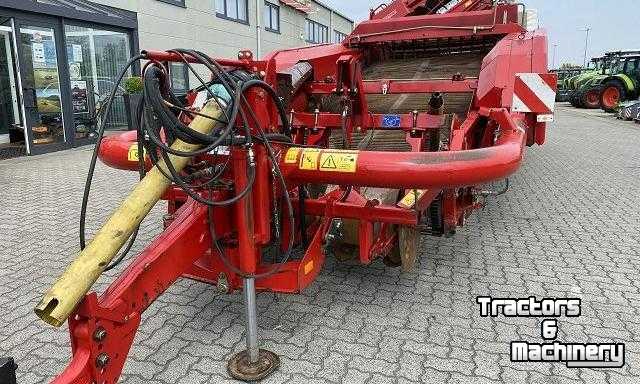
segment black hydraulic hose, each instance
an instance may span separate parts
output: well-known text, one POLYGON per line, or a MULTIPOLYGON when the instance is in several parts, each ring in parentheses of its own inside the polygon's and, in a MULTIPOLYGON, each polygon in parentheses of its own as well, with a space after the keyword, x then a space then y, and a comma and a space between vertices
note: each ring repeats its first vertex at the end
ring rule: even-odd
POLYGON ((147 124, 154 121, 155 129, 147 129, 146 132, 153 143, 163 151, 181 157, 191 157, 208 153, 220 145, 222 142, 233 130, 240 103, 240 95, 236 95, 236 99, 233 104, 231 114, 231 119, 218 137, 206 135, 200 133, 181 123, 177 118, 162 101, 160 94, 160 85, 156 76, 158 75, 157 68, 151 68, 146 71, 151 73, 145 75, 145 88, 144 101, 146 105, 145 110, 147 124), (164 128, 169 129, 178 134, 177 137, 186 142, 194 144, 194 143, 205 144, 205 148, 189 152, 185 152, 172 149, 169 145, 165 144, 159 135, 160 125, 155 121, 154 117, 158 117, 164 128))
MULTIPOLYGON (((130 240, 125 248, 117 258, 111 262, 108 266, 104 268, 103 272, 109 271, 117 267, 126 257, 130 252, 136 240, 139 233, 140 226, 137 226, 132 235, 130 240)), ((136 116, 137 124, 138 122, 137 129, 138 139, 137 148, 139 154, 143 154, 144 148, 141 134, 142 132, 140 128, 142 123, 142 109, 143 105, 140 102, 136 116)), ((140 181, 144 178, 146 174, 145 161, 143 155, 138 155, 138 162, 140 181)))
POLYGON ((269 271, 261 274, 256 274, 250 275, 245 273, 231 263, 225 254, 215 232, 213 207, 209 206, 208 210, 209 228, 212 243, 216 249, 224 265, 235 274, 243 278, 250 278, 259 279, 271 276, 280 272, 284 266, 290 259, 294 249, 294 244, 295 222, 293 206, 291 198, 288 192, 286 181, 279 167, 272 148, 265 134, 261 131, 269 156, 274 164, 275 171, 284 191, 284 196, 288 211, 290 234, 287 249, 285 255, 280 263, 269 271))
MULTIPOLYGON (((260 80, 248 78, 242 72, 230 74, 214 60, 200 52, 180 49, 171 51, 180 56, 208 92, 223 110, 226 120, 225 121, 186 110, 171 92, 166 73, 159 63, 151 61, 145 68, 143 76, 143 100, 138 110, 138 142, 140 177, 144 177, 145 171, 144 155, 146 150, 155 166, 161 160, 165 163, 165 167, 158 167, 163 174, 197 202, 206 205, 209 211, 211 238, 223 261, 228 268, 241 276, 258 278, 265 277, 278 273, 291 256, 294 248, 295 218, 292 202, 285 179, 281 171, 270 142, 280 142, 286 145, 292 145, 290 124, 281 101, 271 86, 260 80), (184 157, 193 157, 217 151, 222 145, 229 146, 241 145, 250 150, 253 138, 264 145, 273 166, 273 172, 282 185, 289 215, 291 234, 288 246, 282 262, 267 273, 253 276, 246 276, 227 259, 217 238, 212 220, 214 207, 231 205, 246 197, 252 189, 256 179, 255 163, 251 159, 247 168, 247 184, 242 191, 235 191, 234 197, 224 201, 211 201, 195 192, 195 188, 212 187, 228 166, 229 160, 204 184, 192 186, 177 171, 170 160, 169 155, 184 157), (255 87, 263 89, 273 100, 277 108, 283 128, 282 133, 264 133, 256 116, 243 93, 255 87), (188 114, 210 118, 225 126, 210 135, 200 133, 183 124, 172 109, 188 114), (217 96, 189 63, 186 56, 191 56, 210 70, 214 76, 211 84, 218 81, 233 99, 229 105, 217 96), (170 146, 171 142, 176 139, 202 146, 202 149, 189 152, 175 151, 170 146), (245 112, 251 117, 260 134, 252 137, 245 112), (245 136, 233 135, 238 118, 243 123, 240 129, 244 129, 245 136), (160 134, 164 130, 164 139, 160 134)), ((104 134, 108 111, 98 132, 98 140, 90 170, 90 176, 85 187, 86 196, 83 200, 83 212, 85 212, 100 143, 104 134)), ((124 251, 106 270, 112 269, 120 263, 131 249, 138 232, 138 227, 124 251)), ((118 81, 120 83, 128 70, 135 61, 146 58, 143 54, 132 59, 122 71, 118 81)), ((83 213, 81 220, 81 242, 83 247, 85 242, 84 230, 85 226, 83 213)), ((109 100, 107 111, 111 109, 116 89, 109 100)))
POLYGON ((264 90, 271 96, 275 103, 282 122, 284 132, 282 133, 291 138, 291 129, 290 125, 288 121, 288 117, 283 104, 279 101, 279 97, 275 91, 270 85, 265 82, 261 80, 251 80, 243 83, 242 89, 243 93, 247 90, 253 87, 257 87, 264 90))
MULTIPOLYGON (((287 185, 267 136, 260 127, 259 122, 254 112, 250 108, 249 113, 256 125, 267 149, 267 153, 271 160, 276 174, 283 188, 284 196, 288 211, 290 234, 286 252, 281 262, 269 271, 262 274, 252 275, 247 275, 232 264, 227 258, 216 237, 214 225, 212 219, 213 212, 211 207, 209 213, 209 226, 212 242, 216 248, 225 266, 238 275, 245 278, 251 278, 258 279, 268 277, 276 274, 280 272, 284 266, 290 259, 294 249, 295 220, 293 206, 290 194, 289 194, 287 185)), ((288 125, 288 120, 285 121, 288 125)))
MULTIPOLYGON (((283 139, 289 143, 293 143, 289 134, 282 138, 282 134, 273 133, 265 134, 261 128, 260 123, 252 109, 249 109, 248 112, 259 131, 258 141, 262 141, 265 145, 268 155, 272 162, 276 174, 283 188, 284 196, 288 211, 290 234, 287 249, 281 262, 271 270, 262 274, 252 275, 248 275, 234 266, 226 256, 217 238, 213 221, 213 207, 209 207, 209 228, 212 241, 222 260, 226 267, 239 276, 246 278, 261 279, 279 273, 284 266, 290 259, 294 249, 295 219, 292 201, 288 189, 287 185, 276 158, 270 143, 270 139, 283 139)), ((290 123, 285 113, 283 118, 281 116, 285 132, 290 132, 290 123)), ((273 99, 276 104, 282 104, 278 97, 273 99)), ((243 101, 246 102, 243 95, 243 101)))
MULTIPOLYGON (((137 55, 129 60, 119 73, 113 89, 108 99, 105 109, 104 115, 97 132, 97 140, 92 155, 86 180, 84 188, 81 208, 79 237, 81 251, 86 248, 86 216, 90 192, 93 179, 98 158, 99 148, 103 139, 107 121, 111 113, 113 102, 116 96, 120 84, 134 63, 144 58, 144 55, 137 55)), ((138 227, 132 235, 125 251, 130 250, 137 236, 138 227)))

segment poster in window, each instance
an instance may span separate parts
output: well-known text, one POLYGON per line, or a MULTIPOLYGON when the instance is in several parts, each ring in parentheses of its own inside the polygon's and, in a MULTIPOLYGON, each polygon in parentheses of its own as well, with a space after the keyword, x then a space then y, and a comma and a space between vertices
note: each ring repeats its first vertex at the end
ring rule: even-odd
POLYGON ((78 114, 85 113, 89 112, 88 100, 87 87, 87 81, 71 81, 72 96, 72 100, 73 112, 78 114))
POLYGON ((60 88, 58 78, 58 72, 57 68, 47 68, 43 63, 43 66, 38 68, 34 66, 33 70, 34 82, 36 93, 38 112, 43 113, 60 113, 61 109, 60 94, 60 88))
POLYGON ((43 65, 45 62, 45 57, 44 44, 42 43, 34 43, 36 42, 32 43, 32 55, 34 66, 37 64, 43 65))
POLYGON ((82 76, 81 75, 81 67, 79 63, 71 63, 73 64, 69 64, 69 72, 71 80, 81 80, 82 76))
POLYGON ((39 42, 32 42, 31 44, 33 67, 36 68, 57 68, 57 58, 56 49, 54 41, 50 40, 39 42))
POLYGON ((78 44, 73 44, 72 47, 72 51, 73 61, 77 63, 82 63, 83 61, 83 55, 82 46, 78 44))

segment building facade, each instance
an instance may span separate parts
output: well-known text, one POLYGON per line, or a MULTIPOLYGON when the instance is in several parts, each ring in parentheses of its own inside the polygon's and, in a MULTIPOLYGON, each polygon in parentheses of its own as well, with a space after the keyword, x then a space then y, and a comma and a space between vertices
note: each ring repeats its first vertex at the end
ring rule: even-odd
MULTIPOLYGON (((354 22, 339 12, 318 1, 302 0, 97 0, 91 2, 81 0, 1 0, 0 5, 0 159, 18 154, 37 154, 89 144, 95 140, 95 131, 100 120, 108 94, 114 89, 117 74, 131 56, 141 49, 160 50, 175 48, 193 48, 217 57, 235 57, 240 49, 249 49, 261 57, 272 51, 312 44, 338 43, 353 30, 354 22)), ((108 129, 127 129, 127 116, 124 99, 119 95, 107 123, 108 129)), ((187 90, 192 79, 184 66, 174 64, 170 67, 174 89, 178 92, 187 90)), ((139 73, 139 67, 133 67, 130 76, 139 73)), ((117 92, 121 95, 125 90, 119 85, 117 92)))

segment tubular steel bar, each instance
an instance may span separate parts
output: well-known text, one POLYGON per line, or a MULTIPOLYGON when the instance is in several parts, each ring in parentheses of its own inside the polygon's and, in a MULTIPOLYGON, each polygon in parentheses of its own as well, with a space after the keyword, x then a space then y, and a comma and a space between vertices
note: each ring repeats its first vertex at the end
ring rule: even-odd
POLYGON ((526 135, 525 131, 516 125, 506 109, 492 110, 490 114, 501 124, 501 133, 495 146, 486 148, 446 152, 388 152, 356 151, 344 152, 333 150, 321 150, 318 159, 322 159, 324 154, 352 154, 356 163, 354 172, 340 172, 322 168, 321 161, 315 161, 315 168, 301 165, 306 150, 299 148, 296 162, 281 161, 281 166, 287 179, 294 183, 332 184, 404 189, 418 188, 422 189, 439 188, 454 188, 477 185, 506 178, 519 168, 522 161, 526 135))
POLYGON ((336 202, 332 204, 325 200, 315 199, 309 199, 305 201, 305 208, 306 214, 314 216, 324 216, 331 217, 333 216, 348 219, 363 219, 380 222, 403 225, 418 225, 417 211, 382 205, 371 207, 364 205, 360 206, 350 203, 344 202, 336 202))
MULTIPOLYGON (((79 255, 54 285, 44 296, 35 309, 36 314, 44 321, 54 326, 60 327, 67 319, 123 245, 171 184, 158 167, 163 167, 164 173, 168 172, 166 164, 162 163, 152 169, 120 206, 88 245, 79 255)), ((215 128, 216 121, 208 118, 197 116, 190 125, 192 129, 205 134, 210 133, 215 128)), ((204 114, 218 118, 223 114, 217 103, 209 102, 203 109, 204 114)), ((186 152, 197 150, 199 146, 178 140, 172 145, 173 149, 186 152)), ((178 173, 187 165, 189 159, 170 155, 170 160, 178 173)))
MULTIPOLYGON (((188 55, 185 55, 184 58, 179 55, 175 53, 163 51, 143 50, 142 54, 146 56, 146 58, 150 60, 154 60, 160 62, 183 62, 184 59, 191 63, 199 63, 196 59, 188 55)), ((220 59, 216 58, 216 62, 225 67, 236 67, 245 68, 250 66, 248 61, 235 60, 227 59, 220 59)))
POLYGON ((425 93, 439 92, 444 93, 464 93, 473 92, 477 87, 478 79, 467 79, 458 81, 441 79, 435 80, 431 79, 427 80, 407 80, 395 79, 383 80, 367 80, 363 81, 363 92, 366 94, 381 94, 384 86, 387 86, 385 94, 425 93))
POLYGON ((255 278, 246 278, 244 281, 244 292, 243 292, 245 304, 245 309, 246 345, 250 364, 254 364, 258 362, 259 356, 258 336, 257 317, 256 291, 255 286, 255 278))

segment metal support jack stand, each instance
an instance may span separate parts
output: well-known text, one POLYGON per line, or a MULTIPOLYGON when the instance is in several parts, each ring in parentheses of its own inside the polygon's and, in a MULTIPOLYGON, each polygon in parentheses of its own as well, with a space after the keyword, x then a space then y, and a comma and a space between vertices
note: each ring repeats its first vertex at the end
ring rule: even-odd
POLYGON ((234 355, 228 364, 227 369, 230 375, 235 379, 247 382, 253 382, 262 380, 277 370, 280 365, 280 359, 276 354, 270 351, 258 348, 257 311, 255 283, 255 278, 246 278, 244 281, 244 290, 246 333, 246 341, 247 349, 234 355))

